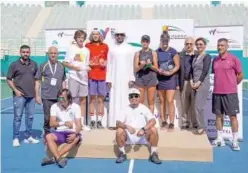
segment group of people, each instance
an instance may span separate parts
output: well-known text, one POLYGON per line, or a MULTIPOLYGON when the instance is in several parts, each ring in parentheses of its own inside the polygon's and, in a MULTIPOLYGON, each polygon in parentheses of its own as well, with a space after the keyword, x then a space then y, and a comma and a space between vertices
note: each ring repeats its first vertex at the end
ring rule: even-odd
MULTIPOLYGON (((58 49, 52 45, 48 50, 49 59, 38 67, 36 63, 30 59, 30 47, 26 45, 20 47, 20 59, 10 65, 7 76, 7 83, 13 91, 14 116, 13 125, 13 147, 21 146, 19 140, 21 120, 24 108, 26 113, 26 122, 25 143, 38 143, 39 141, 31 136, 35 103, 43 104, 44 118, 44 141, 54 157, 43 159, 42 165, 55 163, 60 167, 65 167, 67 160, 61 157, 82 140, 80 130, 89 131, 95 128, 103 129, 102 120, 104 112, 104 99, 109 89, 110 99, 108 117, 108 128, 116 130, 116 139, 120 152, 116 162, 121 163, 126 160, 124 144, 149 144, 151 148, 150 160, 157 164, 162 163, 157 154, 158 132, 155 126, 156 122, 154 116, 155 96, 156 90, 159 97, 159 112, 161 120, 161 129, 166 129, 173 132, 175 112, 174 100, 176 89, 180 92, 182 107, 182 130, 186 130, 192 127, 196 129, 195 133, 199 135, 204 134, 206 129, 204 122, 204 107, 208 97, 210 86, 210 80, 209 73, 211 65, 211 56, 205 53, 207 43, 205 39, 201 37, 195 40, 191 37, 186 38, 183 51, 179 53, 169 45, 170 37, 167 30, 164 30, 160 37, 160 47, 156 50, 149 49, 150 39, 149 35, 143 35, 141 39, 142 48, 138 52, 125 42, 126 35, 124 31, 116 30, 113 45, 107 45, 104 41, 104 37, 98 29, 94 29, 89 35, 89 42, 85 44, 87 36, 86 32, 79 30, 75 32, 73 41, 70 45, 62 63, 57 60, 58 54, 58 49), (89 99, 89 112, 86 114, 86 99, 87 95, 89 99), (66 78, 65 67, 68 67, 68 88, 66 88, 66 78), (90 115, 90 122, 88 127, 84 119, 86 115, 90 115), (147 93, 147 106, 144 105, 146 91, 147 93), (59 151, 58 147, 61 144, 65 144, 59 151)), ((238 139, 238 122, 236 116, 239 112, 239 107, 237 91, 237 86, 243 78, 240 61, 236 57, 227 52, 228 48, 228 40, 223 38, 218 40, 217 47, 220 54, 212 61, 212 72, 214 76, 214 85, 212 110, 216 117, 217 137, 212 144, 216 146, 224 146, 225 142, 222 136, 223 120, 223 114, 230 115, 233 135, 233 150, 239 150, 238 139)))

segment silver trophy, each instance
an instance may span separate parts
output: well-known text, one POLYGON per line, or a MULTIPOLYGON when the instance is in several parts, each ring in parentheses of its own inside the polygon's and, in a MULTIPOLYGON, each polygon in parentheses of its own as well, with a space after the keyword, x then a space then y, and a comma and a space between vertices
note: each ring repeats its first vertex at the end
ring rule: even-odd
POLYGON ((175 66, 174 61, 172 60, 168 60, 168 61, 161 63, 159 69, 163 71, 171 71, 175 66))

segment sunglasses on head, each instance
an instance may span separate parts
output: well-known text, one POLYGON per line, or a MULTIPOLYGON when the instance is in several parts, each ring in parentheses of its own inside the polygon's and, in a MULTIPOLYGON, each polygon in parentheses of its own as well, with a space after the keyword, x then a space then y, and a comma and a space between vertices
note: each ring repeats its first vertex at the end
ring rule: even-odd
POLYGON ((134 98, 138 98, 140 96, 137 94, 130 94, 129 97, 130 99, 134 98))

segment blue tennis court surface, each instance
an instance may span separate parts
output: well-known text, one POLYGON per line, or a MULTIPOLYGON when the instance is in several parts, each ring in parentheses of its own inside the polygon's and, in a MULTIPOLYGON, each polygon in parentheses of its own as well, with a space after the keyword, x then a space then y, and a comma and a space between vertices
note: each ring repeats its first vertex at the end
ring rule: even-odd
MULTIPOLYGON (((241 151, 237 152, 232 151, 228 146, 221 148, 214 148, 214 163, 189 162, 166 161, 161 165, 155 165, 145 160, 134 160, 133 164, 130 164, 130 160, 122 164, 115 164, 115 160, 111 159, 84 159, 82 158, 70 159, 66 168, 61 169, 54 165, 43 167, 40 166, 40 160, 45 156, 44 147, 42 141, 38 144, 23 144, 23 131, 21 134, 21 146, 18 148, 12 148, 12 125, 13 115, 12 98, 7 99, 2 99, 1 102, 2 107, 1 110, 1 146, 2 152, 1 156, 2 164, 2 173, 53 173, 57 172, 64 173, 138 173, 203 173, 246 173, 248 168, 248 144, 247 140, 248 136, 248 112, 244 111, 244 122, 243 126, 244 134, 244 142, 240 143, 241 151)), ((35 135, 38 139, 41 137, 43 120, 43 114, 41 106, 36 106, 36 114, 34 118, 34 124, 33 126, 35 135)), ((248 99, 243 97, 243 108, 248 107, 248 99)), ((23 124, 25 120, 23 115, 22 125, 23 124)), ((22 132, 24 129, 24 125, 21 126, 22 132)))

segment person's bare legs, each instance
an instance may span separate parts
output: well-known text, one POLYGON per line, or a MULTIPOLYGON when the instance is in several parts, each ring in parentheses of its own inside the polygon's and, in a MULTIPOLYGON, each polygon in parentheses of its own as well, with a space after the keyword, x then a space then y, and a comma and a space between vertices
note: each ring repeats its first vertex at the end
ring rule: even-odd
POLYGON ((155 96, 156 86, 151 86, 153 87, 149 87, 147 90, 147 96, 148 102, 148 106, 152 113, 154 114, 155 99, 155 96))
POLYGON ((104 114, 104 96, 98 96, 97 99, 97 111, 98 109, 97 114, 98 117, 97 118, 97 128, 103 128, 101 121, 102 121, 102 118, 104 114))
POLYGON ((140 87, 138 88, 140 92, 140 103, 144 104, 145 98, 145 88, 140 87))
POLYGON ((159 107, 159 111, 160 117, 162 121, 162 125, 161 129, 165 129, 167 124, 166 121, 167 123, 166 110, 166 104, 165 95, 165 91, 163 90, 158 90, 159 102, 160 100, 159 107))
POLYGON ((94 128, 93 126, 95 126, 96 119, 95 110, 96 96, 92 95, 91 97, 90 95, 89 108, 89 114, 91 118, 91 127, 94 128))
POLYGON ((80 97, 79 101, 80 101, 81 115, 81 124, 83 128, 84 126, 84 120, 86 113, 86 97, 80 97))
POLYGON ((61 157, 73 148, 78 142, 80 138, 81 137, 76 137, 72 143, 67 143, 63 145, 63 146, 59 151, 59 153, 60 157, 61 157))
POLYGON ((55 159, 59 159, 60 158, 60 154, 58 150, 58 147, 55 141, 57 140, 56 136, 54 134, 50 133, 45 136, 46 140, 46 143, 49 150, 55 158, 55 159))
POLYGON ((230 120, 232 129, 233 139, 233 143, 237 143, 238 141, 238 123, 237 116, 235 115, 231 115, 229 116, 230 120))
POLYGON ((174 129, 174 126, 172 128, 172 124, 174 125, 175 113, 175 108, 174 101, 176 90, 167 90, 166 93, 166 99, 168 106, 168 111, 170 123, 169 128, 168 130, 171 131, 174 129))
POLYGON ((125 147, 126 139, 127 135, 126 137, 126 132, 125 130, 121 128, 117 128, 116 133, 116 139, 117 145, 119 148, 119 152, 120 152, 116 160, 116 163, 121 163, 125 161, 126 159, 127 161, 127 158, 125 152, 125 147))
POLYGON ((220 115, 216 115, 216 122, 217 136, 218 139, 222 139, 222 135, 223 125, 224 118, 223 120, 223 115, 222 114, 220 115))

